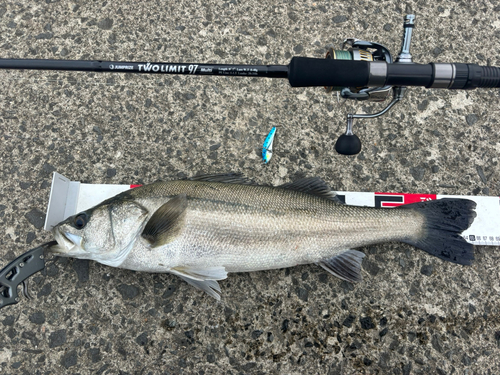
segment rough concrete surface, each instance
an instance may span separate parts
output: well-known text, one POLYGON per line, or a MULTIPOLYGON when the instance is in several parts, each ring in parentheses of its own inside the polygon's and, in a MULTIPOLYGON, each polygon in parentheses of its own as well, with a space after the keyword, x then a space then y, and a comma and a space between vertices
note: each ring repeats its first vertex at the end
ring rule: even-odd
MULTIPOLYGON (((337 190, 406 192, 500 196, 499 89, 456 92, 410 88, 404 101, 383 118, 355 122, 355 131, 363 141, 363 152, 350 158, 334 152, 335 139, 344 131, 347 110, 372 111, 381 108, 380 104, 340 102, 321 88, 290 88, 287 80, 31 71, 0 71, 0 263, 5 264, 27 250, 53 239, 42 228, 53 170, 85 183, 144 183, 205 173, 239 172, 261 183, 281 184, 303 176, 320 176, 337 190), (259 157, 261 144, 272 125, 280 125, 275 153, 269 165, 263 165, 259 157)), ((446 263, 408 245, 388 244, 361 249, 367 254, 363 266, 364 282, 354 285, 342 282, 313 265, 263 272, 232 274, 221 283, 223 300, 219 303, 174 276, 130 272, 80 260, 60 259, 32 279, 31 289, 34 299, 0 310, 0 373, 5 374, 434 374, 499 374, 500 365, 500 252, 496 247, 477 247, 474 265, 467 267, 446 263)), ((466 62, 500 66, 500 1, 254 1, 76 1, 59 0, 7 1, 0 3, 0 57, 87 59, 181 62, 288 64, 292 56, 322 57, 328 48, 349 36, 380 42, 396 54, 400 47, 403 15, 412 11, 417 17, 412 47, 414 62, 466 62)))

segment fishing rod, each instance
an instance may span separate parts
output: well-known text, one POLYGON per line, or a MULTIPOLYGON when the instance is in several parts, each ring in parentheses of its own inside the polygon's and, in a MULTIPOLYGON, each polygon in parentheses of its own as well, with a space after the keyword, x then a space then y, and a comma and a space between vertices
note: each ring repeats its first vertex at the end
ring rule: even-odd
POLYGON ((388 112, 395 104, 403 99, 408 86, 420 86, 429 88, 469 90, 480 87, 487 88, 500 87, 500 68, 461 63, 437 63, 421 64, 413 63, 410 47, 412 34, 415 24, 415 15, 406 15, 403 24, 403 39, 400 53, 394 61, 389 50, 381 44, 352 38, 344 40, 341 50, 329 49, 325 58, 293 57, 289 65, 257 65, 144 62, 60 60, 28 59, 0 59, 0 69, 22 69, 101 72, 110 73, 169 74, 278 78, 287 79, 292 87, 301 87, 324 86, 328 92, 335 91, 344 99, 375 102, 382 102, 388 99, 392 92, 392 100, 382 111, 369 114, 347 114, 347 123, 346 132, 338 138, 334 148, 339 154, 352 155, 361 152, 361 141, 353 132, 353 119, 365 119, 378 117, 388 112))

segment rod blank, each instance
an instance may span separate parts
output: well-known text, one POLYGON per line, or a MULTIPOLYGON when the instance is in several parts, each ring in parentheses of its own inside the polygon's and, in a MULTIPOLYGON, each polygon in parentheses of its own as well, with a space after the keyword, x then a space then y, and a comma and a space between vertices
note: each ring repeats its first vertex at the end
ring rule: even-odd
POLYGON ((112 73, 121 73, 128 72, 132 73, 159 74, 213 75, 218 76, 246 76, 276 78, 288 78, 288 66, 284 65, 248 65, 226 64, 211 64, 144 62, 103 61, 97 60, 92 61, 66 60, 22 59, 0 59, 0 69, 19 69, 42 70, 77 71, 107 72, 112 73))

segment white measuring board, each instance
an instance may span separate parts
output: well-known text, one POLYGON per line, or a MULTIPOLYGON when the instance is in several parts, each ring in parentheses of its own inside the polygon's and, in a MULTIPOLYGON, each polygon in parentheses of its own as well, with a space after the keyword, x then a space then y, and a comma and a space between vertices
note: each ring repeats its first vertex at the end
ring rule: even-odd
MULTIPOLYGON (((500 198, 489 196, 470 196, 448 195, 395 193, 369 192, 345 192, 337 191, 338 197, 348 205, 377 207, 382 208, 389 208, 412 203, 445 198, 462 198, 475 201, 477 205, 476 210, 477 216, 470 228, 461 234, 467 242, 477 245, 500 246, 500 198)), ((70 216, 90 208, 111 197, 122 192, 141 185, 88 184, 72 181, 60 174, 54 173, 44 229, 48 230, 70 216)))
POLYGON ((49 200, 44 228, 46 230, 50 230, 56 225, 68 217, 97 205, 103 201, 131 188, 133 188, 140 185, 95 184, 86 184, 75 181, 71 181, 61 174, 54 172, 49 200))

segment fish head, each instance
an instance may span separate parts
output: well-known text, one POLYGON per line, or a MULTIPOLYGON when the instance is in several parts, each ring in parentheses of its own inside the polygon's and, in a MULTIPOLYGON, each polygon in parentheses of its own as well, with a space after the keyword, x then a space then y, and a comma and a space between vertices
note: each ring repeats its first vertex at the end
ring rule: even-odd
POLYGON ((58 244, 52 247, 51 251, 57 255, 82 259, 89 259, 113 266, 118 266, 124 260, 143 228, 148 215, 147 209, 133 201, 111 199, 95 207, 79 213, 68 218, 54 227, 52 231, 58 244))

